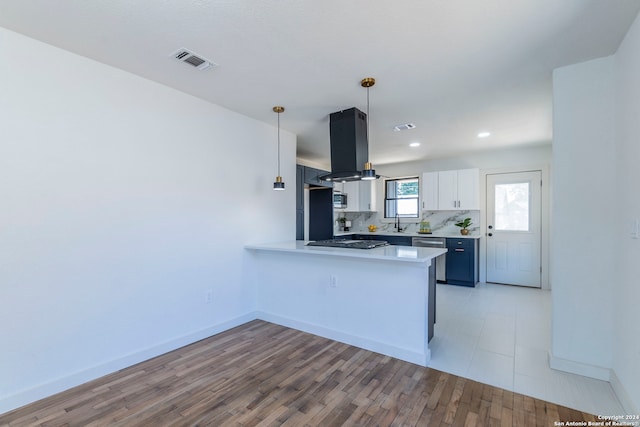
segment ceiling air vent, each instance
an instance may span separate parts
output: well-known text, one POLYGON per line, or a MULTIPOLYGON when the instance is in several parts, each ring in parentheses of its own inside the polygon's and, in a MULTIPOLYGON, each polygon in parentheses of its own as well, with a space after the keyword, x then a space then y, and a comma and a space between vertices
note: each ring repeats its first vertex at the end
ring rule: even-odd
POLYGON ((406 124, 401 124, 394 127, 394 131, 403 131, 413 129, 416 127, 413 123, 404 123, 406 124))
POLYGON ((182 48, 172 54, 171 56, 178 61, 183 62, 192 66, 200 70, 204 70, 210 68, 216 67, 218 64, 212 62, 193 52, 183 48, 182 48))

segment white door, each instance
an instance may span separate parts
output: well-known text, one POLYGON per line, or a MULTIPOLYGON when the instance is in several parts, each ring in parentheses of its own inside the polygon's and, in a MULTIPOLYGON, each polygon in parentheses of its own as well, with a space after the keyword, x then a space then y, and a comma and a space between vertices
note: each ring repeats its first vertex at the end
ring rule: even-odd
POLYGON ((487 174, 487 282, 536 287, 541 287, 541 171, 536 171, 498 174, 487 174))

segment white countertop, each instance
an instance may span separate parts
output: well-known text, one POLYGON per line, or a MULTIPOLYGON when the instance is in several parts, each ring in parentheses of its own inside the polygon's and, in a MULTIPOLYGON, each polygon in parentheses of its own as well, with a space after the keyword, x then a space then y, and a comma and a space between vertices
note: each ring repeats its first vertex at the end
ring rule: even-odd
POLYGON ((248 245, 244 248, 254 250, 303 254, 313 254, 331 256, 380 260, 417 263, 423 263, 447 252, 447 249, 403 246, 386 246, 370 249, 339 248, 333 247, 306 246, 306 241, 288 241, 283 242, 253 245, 248 245))
POLYGON ((416 232, 404 232, 380 231, 373 232, 365 231, 350 231, 348 232, 341 232, 333 234, 336 236, 343 236, 356 234, 361 235, 386 236, 423 237, 450 238, 473 239, 479 239, 480 235, 476 234, 462 235, 459 233, 455 234, 449 233, 440 233, 424 234, 416 232))

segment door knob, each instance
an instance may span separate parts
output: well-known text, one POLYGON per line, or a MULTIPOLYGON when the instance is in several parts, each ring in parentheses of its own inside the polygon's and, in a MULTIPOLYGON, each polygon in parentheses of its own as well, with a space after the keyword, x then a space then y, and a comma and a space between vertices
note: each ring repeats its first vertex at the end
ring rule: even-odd
POLYGON ((488 226, 489 229, 493 229, 493 226, 491 225, 488 226))
POLYGON ((492 235, 492 233, 488 233, 488 236, 491 237, 492 235))

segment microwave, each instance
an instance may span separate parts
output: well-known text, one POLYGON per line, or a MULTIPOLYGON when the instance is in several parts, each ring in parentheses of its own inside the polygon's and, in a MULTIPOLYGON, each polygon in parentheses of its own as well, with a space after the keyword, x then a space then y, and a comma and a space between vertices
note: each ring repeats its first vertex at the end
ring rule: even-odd
POLYGON ((347 195, 340 192, 334 192, 333 195, 333 207, 336 209, 343 209, 347 207, 347 195))

